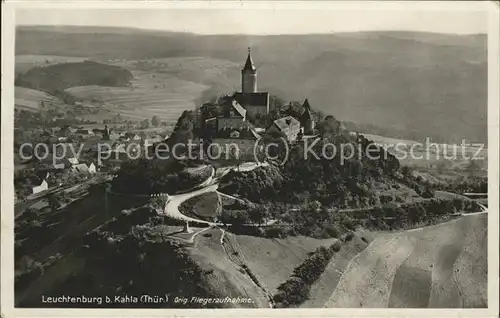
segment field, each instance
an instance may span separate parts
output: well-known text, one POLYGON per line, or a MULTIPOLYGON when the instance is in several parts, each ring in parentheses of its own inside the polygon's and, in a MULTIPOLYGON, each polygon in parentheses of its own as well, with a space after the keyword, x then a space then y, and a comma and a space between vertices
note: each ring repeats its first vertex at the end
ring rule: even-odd
POLYGON ((15 107, 19 109, 23 109, 33 111, 38 111, 40 108, 40 102, 43 101, 47 107, 53 107, 60 108, 64 107, 64 103, 57 98, 44 92, 27 88, 15 86, 15 107))
POLYGON ((435 226, 398 233, 386 233, 379 236, 363 251, 353 258, 344 270, 336 288, 323 307, 372 307, 436 308, 487 307, 487 214, 468 216, 435 226))
POLYGON ((240 268, 233 263, 228 258, 226 253, 220 243, 221 235, 221 231, 217 229, 210 229, 203 234, 198 236, 195 247, 187 247, 191 257, 205 270, 213 272, 206 277, 212 289, 221 295, 232 297, 249 297, 253 299, 255 303, 250 307, 267 308, 267 302, 265 294, 253 283, 251 279, 241 272, 240 268))
MULTIPOLYGON (((172 126, 184 110, 190 110, 199 105, 205 93, 209 94, 210 88, 219 82, 224 83, 228 82, 225 78, 227 69, 232 68, 237 71, 237 64, 228 61, 206 58, 184 57, 180 58, 149 59, 136 61, 114 60, 105 61, 111 66, 121 67, 131 71, 134 77, 129 86, 115 87, 97 85, 75 86, 64 90, 84 102, 84 104, 98 106, 98 113, 93 114, 81 115, 82 119, 100 122, 104 119, 112 119, 116 114, 120 114, 123 119, 137 120, 150 119, 155 115, 172 126)), ((16 57, 16 72, 23 74, 34 67, 41 66, 50 66, 61 63, 80 62, 86 58, 42 55, 21 55, 16 57)), ((55 105, 65 105, 57 97, 38 91, 16 86, 16 106, 26 109, 34 110, 39 109, 39 102, 43 100, 55 105)), ((225 91, 230 92, 234 87, 223 87, 225 91)))
POLYGON ((283 239, 271 239, 242 235, 236 235, 235 239, 250 269, 259 279, 265 286, 267 290, 273 294, 277 292, 277 287, 291 276, 295 267, 299 266, 308 256, 308 253, 313 251, 320 246, 329 246, 338 239, 331 238, 321 240, 302 236, 294 237, 290 237, 283 239))
POLYGON ((195 100, 207 87, 204 85, 192 82, 181 80, 169 74, 133 70, 134 79, 131 82, 130 87, 81 86, 69 88, 66 91, 78 98, 88 101, 96 101, 103 104, 104 108, 116 113, 120 113, 123 119, 139 120, 144 119, 150 119, 155 115, 159 117, 161 121, 173 122, 175 123, 180 114, 185 110, 195 109, 195 100))
POLYGON ((309 299, 303 303, 301 307, 306 308, 313 308, 322 307, 335 289, 340 280, 344 271, 351 259, 366 248, 368 244, 367 236, 370 241, 370 233, 366 233, 358 232, 359 235, 355 235, 351 241, 343 243, 340 251, 334 255, 323 273, 317 281, 312 284, 310 292, 309 299))
POLYGON ((221 231, 217 229, 210 229, 197 237, 195 246, 188 248, 193 259, 204 268, 213 269, 213 274, 209 276, 211 286, 217 291, 225 293, 234 297, 245 295, 252 298, 260 308, 268 308, 268 302, 262 289, 258 287, 242 269, 241 264, 244 264, 268 294, 275 294, 278 286, 289 278, 295 268, 303 262, 311 252, 320 246, 329 246, 337 239, 327 239, 321 240, 305 237, 289 237, 285 239, 272 239, 243 235, 238 235, 226 232, 224 237, 225 249, 221 245, 221 231))
POLYGON ((478 146, 473 145, 465 146, 462 154, 462 148, 458 145, 438 143, 429 138, 429 144, 412 140, 399 139, 370 134, 362 134, 367 138, 371 140, 375 143, 385 148, 399 159, 401 164, 411 166, 417 168, 423 168, 433 170, 442 170, 437 172, 440 176, 445 170, 449 172, 452 170, 459 171, 464 171, 470 163, 469 157, 480 159, 475 161, 486 175, 488 152, 487 146, 482 149, 478 146))

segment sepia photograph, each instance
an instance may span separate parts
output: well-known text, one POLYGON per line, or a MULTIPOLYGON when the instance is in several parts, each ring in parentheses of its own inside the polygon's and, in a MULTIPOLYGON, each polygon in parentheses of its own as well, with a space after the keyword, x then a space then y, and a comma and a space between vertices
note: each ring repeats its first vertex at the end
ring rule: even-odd
MULTIPOLYGON (((454 314, 493 317, 498 315, 498 111, 498 2, 407 3, 279 2, 95 3, 3 2, 2 17, 2 113, 2 317, 16 316, 18 310, 59 310, 50 316, 69 316, 89 310, 119 309, 128 316, 142 309, 225 309, 214 314, 222 318, 230 309, 247 309, 234 315, 270 316, 287 308, 298 309, 285 315, 339 315, 338 309, 356 309, 355 314, 405 315, 411 309, 424 316, 454 314), (259 314, 250 309, 268 309, 259 314)), ((205 318, 211 311, 196 313, 205 318)), ((105 317, 110 311, 94 312, 105 317)))

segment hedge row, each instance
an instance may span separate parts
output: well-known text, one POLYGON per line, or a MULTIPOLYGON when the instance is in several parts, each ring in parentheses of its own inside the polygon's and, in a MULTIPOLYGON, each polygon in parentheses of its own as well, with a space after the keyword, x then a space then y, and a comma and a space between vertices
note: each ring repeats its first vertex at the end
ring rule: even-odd
POLYGON ((327 248, 322 246, 315 250, 304 262, 294 269, 292 276, 278 287, 278 293, 273 297, 277 307, 289 307, 298 306, 308 299, 311 286, 321 276, 331 259, 336 252, 340 251, 341 245, 340 241, 337 241, 327 248))

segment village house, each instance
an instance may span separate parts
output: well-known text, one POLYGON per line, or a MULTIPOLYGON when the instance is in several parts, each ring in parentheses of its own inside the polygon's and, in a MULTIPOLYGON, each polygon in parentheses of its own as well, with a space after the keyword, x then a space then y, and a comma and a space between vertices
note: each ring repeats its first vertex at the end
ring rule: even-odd
POLYGON ((73 157, 65 159, 68 161, 70 165, 75 165, 79 164, 79 162, 77 158, 76 157, 73 157))
POLYGON ((78 129, 75 134, 77 136, 83 138, 88 138, 95 135, 93 131, 90 129, 78 129))
POLYGON ((117 143, 114 141, 101 139, 103 140, 92 140, 86 141, 83 145, 82 152, 96 152, 100 149, 104 151, 106 150, 113 149, 117 143))
POLYGON ((32 193, 35 194, 48 190, 48 184, 46 180, 45 179, 41 179, 37 178, 32 180, 32 193))
POLYGON ((97 168, 95 164, 93 162, 89 164, 88 167, 88 172, 91 174, 95 174, 97 172, 97 168))
POLYGON ((97 170, 95 165, 94 163, 90 163, 87 167, 87 164, 83 163, 81 163, 72 167, 73 172, 83 176, 89 176, 96 173, 97 170))
POLYGON ((77 129, 72 127, 69 125, 64 125, 57 133, 58 136, 63 137, 69 137, 73 135, 77 132, 77 129))
POLYGON ((126 132, 120 136, 120 141, 139 141, 142 139, 141 136, 136 133, 130 132, 126 132))

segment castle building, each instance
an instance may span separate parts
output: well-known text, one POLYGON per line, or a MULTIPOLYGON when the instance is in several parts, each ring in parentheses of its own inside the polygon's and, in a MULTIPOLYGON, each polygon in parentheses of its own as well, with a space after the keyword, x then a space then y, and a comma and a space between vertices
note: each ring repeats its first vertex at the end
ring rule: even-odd
POLYGON ((257 83, 257 70, 252 60, 250 48, 249 47, 247 59, 241 72, 242 91, 234 93, 233 97, 239 104, 245 108, 250 117, 263 116, 267 116, 269 112, 269 92, 258 92, 257 83))
POLYGON ((224 128, 237 128, 241 126, 244 121, 245 123, 246 117, 247 112, 237 101, 233 99, 226 104, 225 107, 223 116, 217 117, 217 130, 220 130, 224 128))
POLYGON ((274 121, 270 128, 266 131, 269 133, 280 132, 284 134, 290 142, 296 140, 301 128, 301 124, 298 120, 291 116, 285 116, 287 117, 280 118, 274 121))
POLYGON ((314 132, 315 124, 314 117, 313 117, 311 108, 307 98, 306 98, 302 106, 303 110, 304 109, 299 119, 300 122, 303 128, 303 133, 306 134, 311 134, 314 132))
POLYGON ((254 160, 254 150, 255 144, 260 137, 255 128, 249 123, 245 122, 238 128, 224 128, 218 131, 215 137, 207 150, 211 154, 212 158, 231 159, 229 158, 244 160, 254 160))

